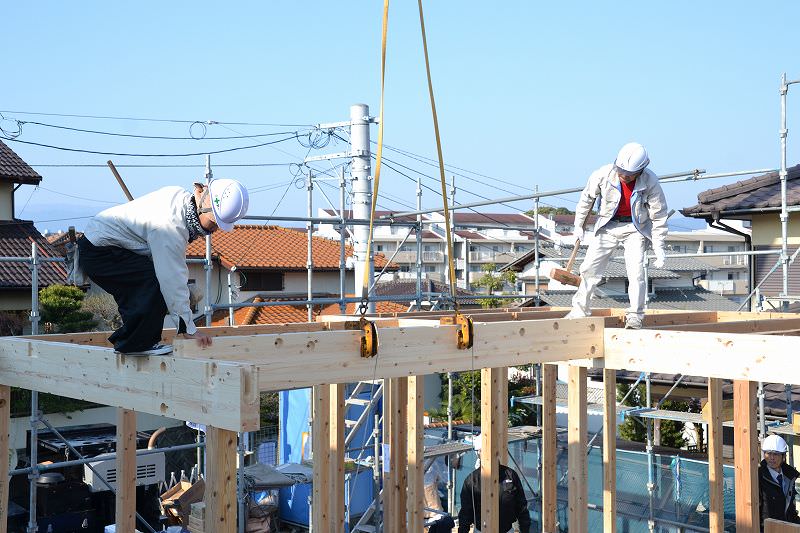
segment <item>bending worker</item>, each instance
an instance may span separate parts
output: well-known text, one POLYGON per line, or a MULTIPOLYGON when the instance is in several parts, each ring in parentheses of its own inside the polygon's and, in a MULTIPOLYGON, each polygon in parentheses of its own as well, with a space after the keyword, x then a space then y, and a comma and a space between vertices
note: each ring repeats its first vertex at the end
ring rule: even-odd
MULTIPOLYGON (((499 500, 499 524, 494 528, 488 530, 502 533, 511 532, 513 523, 518 521, 519 533, 530 533, 531 527, 531 520, 523 487, 517 472, 505 465, 500 464, 499 477, 500 496, 499 500)), ((481 533, 477 526, 481 523, 481 478, 480 461, 481 435, 476 435, 473 441, 474 448, 478 454, 476 468, 464 481, 460 495, 461 506, 458 516, 458 533, 469 533, 471 525, 476 524, 475 533, 481 533)))
POLYGON ((176 186, 165 187, 124 204, 104 210, 91 219, 77 245, 76 285, 82 272, 115 298, 123 324, 108 338, 117 352, 128 355, 161 355, 172 352, 172 346, 159 344, 165 315, 170 315, 179 335, 196 339, 201 346, 211 345, 211 338, 197 331, 191 313, 186 256, 187 244, 197 238, 206 236, 219 229, 230 232, 234 223, 246 214, 249 201, 247 189, 238 181, 227 179, 212 180, 208 186, 195 183, 193 193, 176 186))
POLYGON ((760 498, 759 503, 761 526, 763 532, 763 521, 768 518, 794 523, 800 523, 800 519, 795 504, 795 498, 797 494, 795 483, 800 473, 793 467, 785 462, 785 456, 788 451, 787 443, 780 436, 772 434, 766 437, 763 442, 762 449, 764 457, 759 466, 758 473, 760 498))
POLYGON ((655 254, 654 266, 659 269, 665 265, 665 240, 667 233, 667 206, 665 196, 655 173, 646 168, 650 161, 645 148, 637 143, 629 143, 622 147, 614 163, 603 166, 591 174, 578 202, 575 218, 575 238, 583 240, 585 221, 590 215, 595 200, 599 197, 598 215, 594 228, 595 237, 591 242, 580 268, 581 282, 572 300, 572 309, 566 318, 579 318, 591 315, 590 301, 604 274, 610 258, 619 245, 624 246, 625 262, 629 284, 628 291, 630 305, 626 312, 626 328, 641 329, 644 315, 646 284, 644 273, 644 253, 649 242, 655 254))

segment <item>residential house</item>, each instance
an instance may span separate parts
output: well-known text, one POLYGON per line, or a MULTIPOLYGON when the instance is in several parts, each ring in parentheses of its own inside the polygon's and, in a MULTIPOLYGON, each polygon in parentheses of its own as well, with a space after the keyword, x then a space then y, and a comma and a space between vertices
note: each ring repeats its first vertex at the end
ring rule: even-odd
MULTIPOLYGON (((0 258, 31 257, 32 243, 36 243, 38 258, 45 259, 59 257, 58 253, 54 250, 34 226, 33 222, 15 218, 15 208, 14 193, 22 185, 38 185, 43 178, 5 144, 0 140, 0 258)), ((22 313, 30 312, 32 305, 32 275, 30 262, 0 262, 0 311, 22 313)), ((66 282, 66 269, 62 263, 43 261, 37 267, 38 287, 42 288, 54 284, 62 284, 66 282)))

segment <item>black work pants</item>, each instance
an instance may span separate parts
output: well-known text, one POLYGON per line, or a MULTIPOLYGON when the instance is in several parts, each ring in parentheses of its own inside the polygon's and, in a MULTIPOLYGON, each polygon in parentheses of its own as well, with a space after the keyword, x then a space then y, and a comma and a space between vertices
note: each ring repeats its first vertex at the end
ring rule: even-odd
POLYGON ((114 246, 96 246, 84 237, 78 240, 80 265, 86 276, 115 298, 123 324, 108 339, 114 346, 117 351, 124 353, 150 349, 160 341, 167 308, 156 277, 153 263, 150 257, 137 254, 126 249, 114 246))

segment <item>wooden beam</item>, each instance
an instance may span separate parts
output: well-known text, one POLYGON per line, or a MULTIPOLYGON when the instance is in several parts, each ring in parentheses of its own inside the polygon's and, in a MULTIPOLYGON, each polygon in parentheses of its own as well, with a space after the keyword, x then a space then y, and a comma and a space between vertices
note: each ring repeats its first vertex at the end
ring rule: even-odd
POLYGON ((707 435, 709 478, 709 525, 710 533, 724 533, 723 457, 722 452, 723 441, 722 410, 723 406, 722 393, 722 380, 714 378, 708 378, 708 398, 707 435))
POLYGON ((330 392, 330 385, 319 385, 312 388, 312 431, 311 435, 312 445, 313 473, 312 522, 312 529, 316 531, 328 531, 331 525, 330 508, 330 496, 331 492, 330 479, 329 447, 330 443, 330 415, 331 411, 330 392))
POLYGON ((800 318, 769 318, 763 317, 759 319, 750 319, 724 322, 674 325, 670 326, 656 326, 651 329, 668 329, 674 331, 697 331, 731 333, 774 333, 785 330, 790 331, 800 328, 800 318))
POLYGON ((616 434, 617 428, 616 395, 616 371, 611 369, 604 369, 603 374, 604 398, 603 417, 603 470, 604 478, 603 513, 604 533, 616 533, 616 434))
POLYGON ((257 369, 254 365, 163 356, 155 357, 126 357, 106 348, 7 337, 0 339, 0 384, 10 385, 178 419, 195 421, 237 431, 253 431, 259 428, 259 396, 257 388, 257 369))
POLYGON ((345 507, 344 494, 345 490, 344 479, 345 475, 344 470, 345 453, 344 438, 345 424, 344 420, 345 406, 345 399, 344 395, 345 385, 341 384, 334 384, 330 386, 330 420, 329 461, 330 471, 328 484, 330 488, 331 497, 330 510, 331 533, 345 533, 345 507))
POLYGON ((116 530, 120 533, 134 533, 136 524, 136 474, 137 470, 136 447, 136 412, 118 407, 117 412, 116 439, 116 499, 115 518, 116 530))
MULTIPOLYGON (((10 387, 6 385, 0 385, 0 457, 7 458, 9 455, 10 406, 11 398, 10 387)), ((0 461, 0 533, 7 533, 8 523, 9 493, 9 461, 0 461)))
POLYGON ((556 415, 556 397, 557 365, 543 363, 542 368, 542 472, 541 486, 542 498, 542 533, 556 533, 557 523, 557 440, 556 415))
POLYGON ((757 533, 760 529, 758 477, 757 473, 758 461, 758 447, 756 417, 756 383, 752 381, 740 380, 734 380, 734 444, 736 527, 737 533, 757 533))
POLYGON ((204 501, 206 508, 206 518, 205 525, 206 531, 213 531, 217 533, 236 533, 237 520, 236 460, 237 456, 237 433, 207 425, 206 440, 206 471, 204 501))
POLYGON ((201 350, 194 341, 179 340, 174 344, 178 356, 254 362, 259 369, 259 391, 271 391, 305 387, 323 383, 338 383, 454 371, 522 365, 545 361, 550 362, 602 355, 602 318, 587 318, 580 320, 553 320, 517 321, 474 324, 475 341, 472 350, 458 350, 456 338, 457 326, 378 328, 379 354, 377 360, 361 357, 359 351, 361 331, 337 331, 242 337, 221 337, 216 339, 212 348, 201 350))
POLYGON ((413 376, 408 378, 408 402, 407 406, 408 428, 408 494, 407 503, 408 531, 412 533, 423 533, 424 529, 425 506, 424 483, 424 422, 423 418, 424 402, 424 376, 413 376))
POLYGON ((389 533, 404 533, 406 525, 407 458, 407 420, 408 378, 397 378, 384 381, 384 414, 383 421, 384 465, 383 472, 384 532, 389 533), (387 462, 386 453, 389 457, 387 462))
POLYGON ((781 521, 773 519, 766 519, 764 522, 764 533, 800 533, 800 525, 781 521))
POLYGON ((480 527, 475 527, 481 531, 496 531, 499 520, 500 495, 499 490, 500 443, 497 438, 499 431, 498 425, 502 423, 498 418, 498 397, 502 379, 502 368, 482 368, 481 373, 481 442, 480 461, 481 465, 480 479, 481 505, 480 527))
POLYGON ((800 365, 796 365, 797 339, 788 337, 746 334, 659 331, 643 330, 605 330, 604 356, 601 364, 606 368, 622 370, 702 376, 717 378, 772 382, 779 378, 782 383, 800 384, 800 365), (675 347, 692 347, 681 351, 675 347))
POLYGON ((568 397, 568 526, 571 531, 588 531, 588 513, 587 508, 588 498, 587 447, 587 368, 570 365, 569 370, 568 397))

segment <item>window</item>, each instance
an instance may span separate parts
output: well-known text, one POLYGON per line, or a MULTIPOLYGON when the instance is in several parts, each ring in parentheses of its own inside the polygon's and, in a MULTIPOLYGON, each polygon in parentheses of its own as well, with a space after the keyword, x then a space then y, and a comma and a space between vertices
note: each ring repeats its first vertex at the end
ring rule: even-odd
POLYGON ((734 273, 729 272, 728 274, 727 272, 727 279, 730 280, 735 280, 734 273))
POLYGON ((284 276, 283 272, 258 271, 253 271, 241 270, 242 280, 241 291, 282 291, 284 288, 284 276))
POLYGON ((376 244, 375 247, 375 251, 379 252, 383 252, 384 250, 384 245, 382 244, 376 244))
POLYGON ((400 272, 410 272, 410 265, 400 265, 400 272))
POLYGON ((434 265, 424 265, 424 271, 430 273, 436 272, 436 266, 434 265))

